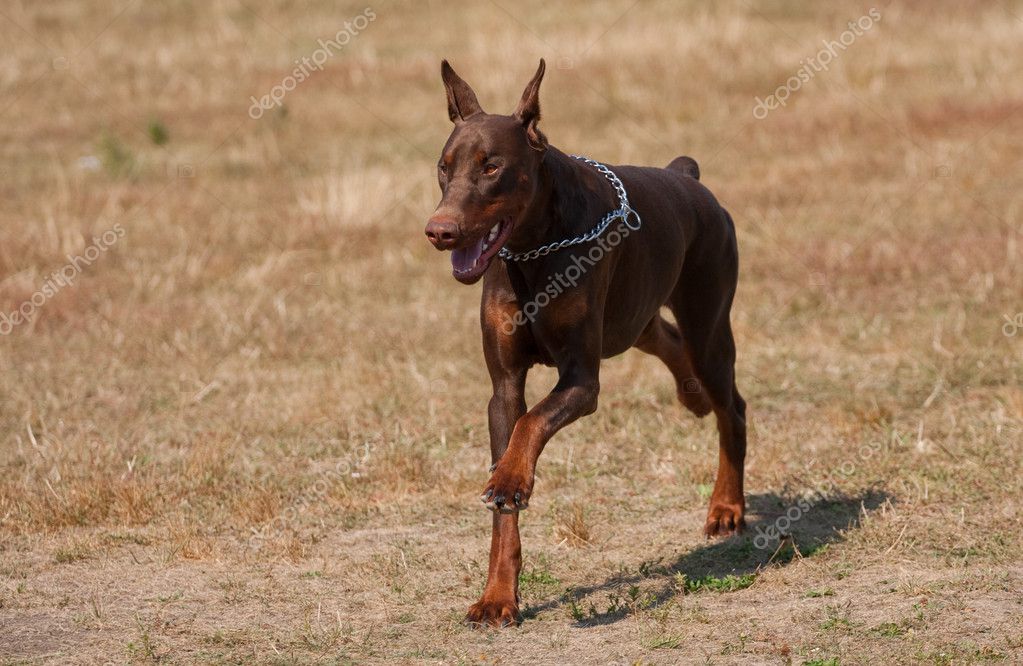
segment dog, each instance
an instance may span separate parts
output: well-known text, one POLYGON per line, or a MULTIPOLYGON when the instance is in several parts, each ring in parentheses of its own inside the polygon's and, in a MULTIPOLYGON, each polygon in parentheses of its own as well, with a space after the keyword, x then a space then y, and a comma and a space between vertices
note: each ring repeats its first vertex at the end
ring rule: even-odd
POLYGON ((518 578, 522 561, 517 513, 528 506, 538 457, 555 432, 597 409, 600 361, 635 347, 662 360, 674 377, 679 401, 699 418, 713 412, 719 434, 719 467, 703 531, 707 537, 731 535, 745 528, 743 478, 746 447, 746 405, 735 384, 735 346, 729 318, 739 272, 735 226, 729 214, 699 180, 699 169, 692 157, 678 157, 664 168, 606 165, 565 154, 551 145, 540 128, 539 88, 546 68, 543 59, 512 115, 487 114, 482 109, 472 88, 443 60, 441 70, 452 128, 437 167, 442 198, 424 230, 434 248, 451 251, 453 277, 466 285, 482 280, 481 320, 484 355, 493 390, 488 409, 492 472, 480 500, 494 513, 486 590, 465 617, 470 624, 501 627, 519 624, 518 578), (557 368, 558 380, 549 394, 528 410, 524 397, 527 370, 537 363, 557 368), (674 314, 675 324, 661 317, 662 306, 674 314))

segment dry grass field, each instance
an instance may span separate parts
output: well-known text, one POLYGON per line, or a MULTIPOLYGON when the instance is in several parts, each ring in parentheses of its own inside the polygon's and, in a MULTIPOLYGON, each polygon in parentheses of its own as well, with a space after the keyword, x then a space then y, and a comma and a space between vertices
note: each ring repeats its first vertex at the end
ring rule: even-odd
MULTIPOLYGON (((786 2, 781 0, 554 2, 337 2, 4 0, 0 19, 0 663, 478 663, 1023 664, 1023 2, 969 1, 786 2), (604 363, 600 410, 559 434, 541 457, 531 509, 523 514, 523 625, 503 632, 470 630, 460 620, 484 585, 491 518, 476 498, 488 476, 486 404, 491 394, 479 340, 478 287, 459 286, 422 232, 438 197, 434 163, 450 129, 438 70, 443 56, 475 87, 486 110, 510 113, 540 56, 547 58, 542 127, 555 146, 611 163, 663 164, 689 154, 737 223, 742 266, 733 319, 739 349, 738 383, 749 403, 748 532, 710 543, 700 533, 718 456, 714 423, 684 413, 661 363, 635 351, 604 363), (806 63, 874 8, 877 15, 818 72, 806 63), (786 103, 754 115, 757 102, 777 93, 786 103), (281 103, 253 104, 280 84, 281 103)), ((546 393, 556 375, 542 367, 529 376, 530 402, 546 393)))

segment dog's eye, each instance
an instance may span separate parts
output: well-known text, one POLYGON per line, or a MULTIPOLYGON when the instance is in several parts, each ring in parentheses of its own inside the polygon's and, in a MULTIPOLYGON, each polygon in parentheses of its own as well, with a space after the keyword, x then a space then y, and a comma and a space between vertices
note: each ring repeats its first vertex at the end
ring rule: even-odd
POLYGON ((495 164, 487 164, 483 169, 483 174, 489 176, 496 174, 499 169, 499 166, 495 164))
POLYGON ((439 174, 446 175, 447 171, 447 166, 442 163, 438 165, 439 174))

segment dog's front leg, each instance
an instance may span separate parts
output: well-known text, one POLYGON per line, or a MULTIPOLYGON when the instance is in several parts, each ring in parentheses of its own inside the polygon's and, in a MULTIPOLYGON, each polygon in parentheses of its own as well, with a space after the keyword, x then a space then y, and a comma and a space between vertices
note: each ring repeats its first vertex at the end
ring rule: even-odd
MULTIPOLYGON (((484 592, 479 601, 471 606, 467 614, 467 621, 474 624, 502 627, 514 624, 518 621, 518 577, 521 566, 521 552, 517 513, 494 513, 487 580, 484 592)), ((524 391, 526 374, 525 370, 509 370, 502 366, 496 354, 493 359, 489 356, 494 392, 488 407, 492 470, 507 449, 514 425, 526 410, 524 391)))
POLYGON ((514 624, 518 619, 518 577, 521 566, 521 550, 518 526, 518 510, 526 508, 532 488, 536 461, 545 444, 555 432, 578 418, 595 411, 599 386, 596 369, 599 359, 590 371, 582 371, 580 365, 570 364, 562 371, 556 388, 528 412, 518 417, 507 439, 494 436, 505 434, 500 425, 505 423, 503 416, 520 406, 524 409, 524 402, 509 403, 498 400, 495 382, 495 396, 490 405, 492 452, 496 464, 489 483, 481 499, 494 511, 488 580, 482 599, 470 608, 467 619, 473 623, 503 626, 514 624), (494 448, 494 443, 503 441, 507 446, 494 448))
POLYGON ((551 393, 518 419, 512 431, 508 448, 500 458, 481 497, 488 508, 501 513, 513 513, 526 508, 532 491, 537 460, 545 445, 557 431, 579 418, 595 411, 599 390, 598 372, 599 358, 590 364, 573 361, 563 364, 559 369, 559 381, 551 393))

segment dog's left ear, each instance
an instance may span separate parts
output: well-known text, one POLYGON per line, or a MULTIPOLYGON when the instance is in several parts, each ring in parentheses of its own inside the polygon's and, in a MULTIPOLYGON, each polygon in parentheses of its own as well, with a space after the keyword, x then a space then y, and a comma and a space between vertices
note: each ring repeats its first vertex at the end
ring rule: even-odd
POLYGON ((544 151, 548 146, 547 137, 536 127, 540 119, 539 92, 539 87, 545 72, 545 61, 541 58, 537 71, 526 87, 517 108, 513 114, 525 127, 529 143, 535 150, 544 151))

